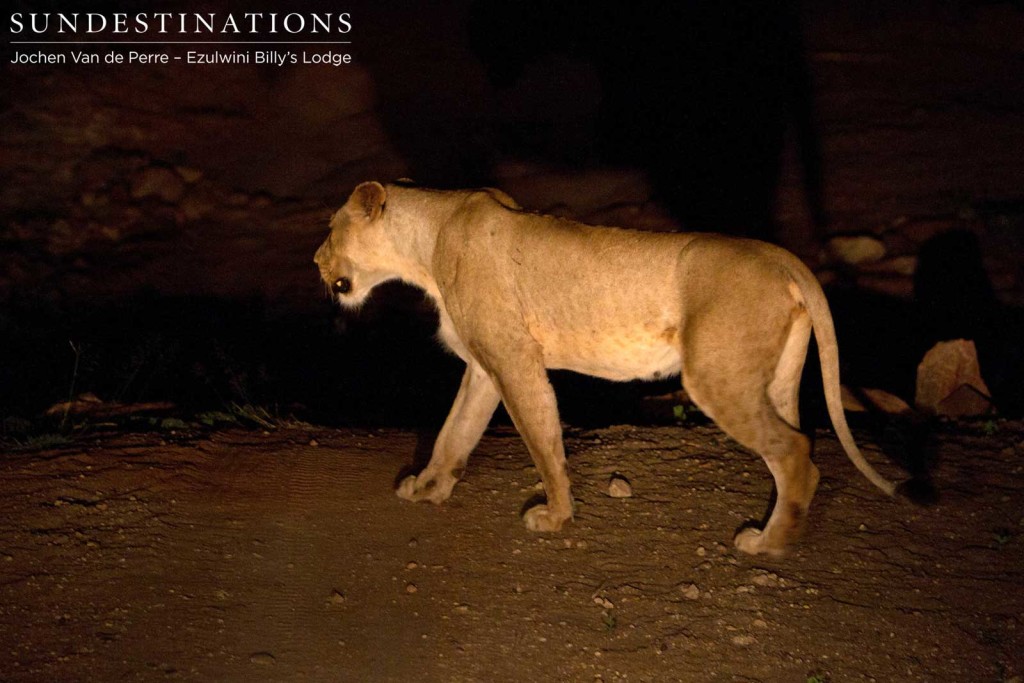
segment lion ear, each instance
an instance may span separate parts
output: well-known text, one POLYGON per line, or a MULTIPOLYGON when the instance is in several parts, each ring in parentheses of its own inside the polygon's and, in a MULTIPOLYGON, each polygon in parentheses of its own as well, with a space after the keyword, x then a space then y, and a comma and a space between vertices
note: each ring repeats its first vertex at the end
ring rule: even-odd
POLYGON ((367 219, 371 221, 375 220, 381 215, 386 199, 386 190, 379 182, 371 181, 363 183, 356 187, 348 201, 367 219))

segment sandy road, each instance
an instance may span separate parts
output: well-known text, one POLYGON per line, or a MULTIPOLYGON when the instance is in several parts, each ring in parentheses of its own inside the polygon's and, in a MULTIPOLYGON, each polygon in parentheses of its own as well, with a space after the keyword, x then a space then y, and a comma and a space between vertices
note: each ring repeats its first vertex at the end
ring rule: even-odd
MULTIPOLYGON (((808 536, 792 556, 781 562, 741 556, 728 543, 737 526, 763 512, 771 485, 763 465, 712 428, 618 428, 572 433, 568 439, 578 509, 575 522, 560 534, 529 535, 517 515, 537 480, 521 441, 506 428, 489 431, 453 499, 446 506, 411 505, 392 495, 393 480, 417 447, 415 433, 284 429, 274 433, 229 431, 164 443, 158 435, 124 435, 53 451, 5 454, 0 461, 0 681, 154 680, 471 681, 715 680, 803 681, 813 674, 834 680, 1010 681, 1024 673, 1024 481, 1021 425, 1005 422, 996 436, 951 432, 940 436, 936 480, 944 494, 938 506, 924 509, 885 500, 858 475, 829 437, 819 440, 817 459, 823 474, 808 536), (634 497, 616 500, 605 495, 609 475, 617 470, 633 481, 634 497)), ((868 458, 882 459, 867 443, 868 458)))

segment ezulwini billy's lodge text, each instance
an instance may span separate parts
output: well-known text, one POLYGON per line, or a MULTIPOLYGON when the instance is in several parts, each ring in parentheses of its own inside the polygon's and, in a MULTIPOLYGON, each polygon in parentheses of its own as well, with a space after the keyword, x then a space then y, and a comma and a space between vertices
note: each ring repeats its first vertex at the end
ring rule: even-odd
POLYGON ((232 50, 187 51, 184 56, 172 56, 165 53, 133 50, 122 52, 109 51, 105 55, 79 50, 71 50, 67 52, 48 52, 44 51, 16 52, 9 63, 20 65, 47 64, 159 64, 185 63, 195 65, 246 65, 250 64, 280 66, 303 64, 340 66, 352 63, 352 55, 346 52, 324 51, 291 51, 257 50, 248 51, 232 50))
POLYGON ((304 51, 295 52, 291 51, 258 50, 250 51, 218 51, 204 52, 188 51, 185 60, 190 64, 253 64, 281 66, 299 64, 322 64, 334 66, 339 66, 352 63, 352 57, 350 53, 328 51, 324 52, 304 51))

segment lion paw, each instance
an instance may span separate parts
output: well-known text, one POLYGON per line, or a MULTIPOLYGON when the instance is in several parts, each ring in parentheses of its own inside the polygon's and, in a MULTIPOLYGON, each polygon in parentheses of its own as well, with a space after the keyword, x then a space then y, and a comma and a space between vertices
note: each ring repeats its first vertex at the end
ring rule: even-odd
POLYGON ((541 504, 533 507, 526 511, 523 516, 527 529, 531 531, 546 532, 550 532, 559 531, 569 515, 558 515, 552 512, 547 504, 541 504))
POLYGON ((785 553, 785 548, 772 546, 767 543, 767 538, 761 529, 751 527, 743 530, 738 533, 734 540, 734 545, 741 551, 751 555, 766 554, 773 557, 782 557, 785 553))
POLYGON ((403 479, 396 490, 396 495, 403 499, 415 502, 422 501, 428 501, 436 504, 440 504, 449 498, 451 494, 457 479, 450 475, 446 479, 440 475, 429 474, 425 472, 418 476, 411 475, 403 479))

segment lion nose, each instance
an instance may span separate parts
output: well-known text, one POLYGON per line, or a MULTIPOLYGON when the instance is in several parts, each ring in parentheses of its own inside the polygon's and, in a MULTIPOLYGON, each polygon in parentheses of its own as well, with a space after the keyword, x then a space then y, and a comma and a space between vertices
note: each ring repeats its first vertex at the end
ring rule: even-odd
POLYGON ((338 294, 346 294, 350 292, 352 287, 350 279, 346 277, 341 277, 334 281, 331 288, 333 293, 338 294))

